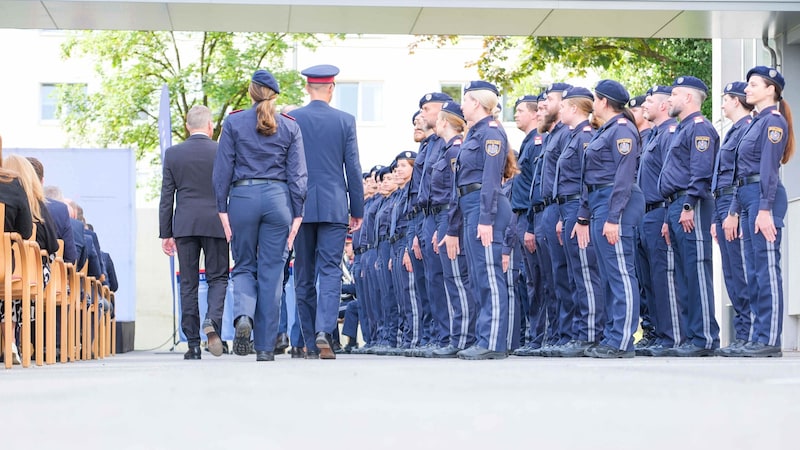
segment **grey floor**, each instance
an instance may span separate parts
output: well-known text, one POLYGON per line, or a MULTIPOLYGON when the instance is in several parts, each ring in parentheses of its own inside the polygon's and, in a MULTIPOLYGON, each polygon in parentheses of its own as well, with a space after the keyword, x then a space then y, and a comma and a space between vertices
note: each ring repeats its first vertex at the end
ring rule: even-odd
POLYGON ((134 352, 98 361, 0 371, 0 449, 35 448, 181 449, 185 448, 262 449, 588 449, 800 449, 800 353, 786 353, 783 359, 755 360, 713 358, 701 359, 650 359, 618 360, 511 358, 500 361, 427 360, 415 358, 344 355, 335 361, 292 360, 286 355, 271 363, 255 363, 255 357, 223 356, 217 359, 204 352, 202 361, 183 361, 181 353, 134 352))

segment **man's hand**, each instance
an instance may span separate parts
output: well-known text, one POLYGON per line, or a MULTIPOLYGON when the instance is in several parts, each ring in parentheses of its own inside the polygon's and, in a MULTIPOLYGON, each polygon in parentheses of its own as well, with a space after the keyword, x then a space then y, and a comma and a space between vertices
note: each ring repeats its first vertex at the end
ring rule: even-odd
POLYGON ((619 224, 613 224, 605 221, 603 229, 603 234, 607 239, 608 243, 613 246, 619 241, 619 224))
POLYGON ((292 250, 294 241, 302 221, 302 217, 294 217, 291 227, 290 232, 287 239, 287 246, 290 251, 292 250))
POLYGON ((170 256, 174 256, 177 250, 177 247, 174 238, 166 238, 162 240, 162 250, 166 255, 170 256))
POLYGON ((669 225, 665 222, 662 226, 661 234, 663 238, 664 238, 667 245, 670 246, 671 244, 669 230, 669 225))
POLYGON ((402 263, 404 267, 407 272, 411 273, 413 272, 413 268, 410 257, 408 253, 408 250, 406 249, 403 254, 402 263))
POLYGON ((691 233, 694 229, 695 225, 694 218, 694 210, 683 210, 680 215, 679 222, 682 226, 685 233, 691 233))
POLYGON ((361 226, 363 221, 363 218, 357 218, 351 217, 349 223, 349 232, 353 232, 358 230, 361 226))
POLYGON ((487 225, 477 224, 477 234, 476 238, 480 239, 483 246, 488 247, 491 245, 493 236, 493 225, 487 225))
POLYGON ((535 253, 536 251, 536 245, 535 234, 527 232, 525 232, 524 237, 524 245, 527 250, 531 253, 535 253))
POLYGON ((439 246, 445 245, 446 247, 448 258, 451 260, 455 260, 460 252, 459 240, 459 236, 453 236, 445 235, 443 239, 438 243, 438 247, 439 246))
POLYGON ((227 242, 230 243, 232 236, 232 231, 229 220, 228 213, 219 212, 219 215, 224 231, 227 242))
POLYGON ((560 246, 563 246, 563 239, 562 235, 563 227, 563 221, 559 220, 556 224, 555 230, 558 241, 560 246))
POLYGON ((417 260, 422 260, 422 254, 418 238, 419 237, 415 236, 412 243, 412 248, 414 255, 417 260))

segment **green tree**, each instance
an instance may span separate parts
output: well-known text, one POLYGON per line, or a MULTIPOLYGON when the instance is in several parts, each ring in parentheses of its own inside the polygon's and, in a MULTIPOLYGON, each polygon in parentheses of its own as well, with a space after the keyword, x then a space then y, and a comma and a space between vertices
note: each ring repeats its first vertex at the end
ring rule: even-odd
POLYGON ((62 47, 64 58, 82 57, 95 62, 95 69, 101 80, 99 89, 87 93, 82 86, 63 86, 59 93, 58 113, 69 136, 82 143, 103 147, 124 146, 134 148, 138 159, 157 154, 158 138, 157 120, 161 87, 165 82, 170 88, 173 138, 181 141, 189 136, 183 125, 186 113, 194 105, 205 105, 211 109, 215 125, 214 138, 218 138, 224 117, 233 110, 249 107, 250 103, 247 93, 249 78, 256 69, 265 68, 273 72, 281 87, 280 104, 299 104, 303 97, 301 77, 297 71, 284 67, 287 54, 297 45, 314 48, 320 43, 320 37, 309 34, 202 32, 121 31, 87 31, 73 33, 62 47))

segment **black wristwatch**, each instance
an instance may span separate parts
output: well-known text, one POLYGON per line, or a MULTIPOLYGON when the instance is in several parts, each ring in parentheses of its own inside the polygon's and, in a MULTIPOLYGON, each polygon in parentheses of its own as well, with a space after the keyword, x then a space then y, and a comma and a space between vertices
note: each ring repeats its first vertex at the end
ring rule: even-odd
POLYGON ((589 219, 581 218, 577 218, 576 221, 577 224, 581 225, 586 226, 590 224, 590 220, 589 219))
POLYGON ((694 208, 691 204, 687 203, 684 203, 683 206, 683 211, 692 211, 694 208))

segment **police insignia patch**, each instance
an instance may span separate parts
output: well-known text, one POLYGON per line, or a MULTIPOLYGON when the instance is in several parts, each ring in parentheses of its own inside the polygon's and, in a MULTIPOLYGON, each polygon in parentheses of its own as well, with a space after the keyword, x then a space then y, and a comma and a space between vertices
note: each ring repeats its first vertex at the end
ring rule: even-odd
POLYGON ((775 144, 779 143, 782 139, 783 133, 783 129, 779 127, 769 127, 768 130, 768 138, 771 142, 775 144))
POLYGON ((490 156, 496 156, 500 153, 501 145, 501 141, 497 140, 487 140, 485 145, 485 149, 486 153, 490 156))
POLYGON ((451 168, 453 172, 456 172, 457 164, 457 158, 451 158, 450 162, 451 168))
POLYGON ((589 143, 588 142, 583 144, 583 148, 584 150, 588 147, 589 143))
POLYGON ((632 139, 627 138, 625 139, 618 139, 617 142, 617 147, 618 151, 621 155, 625 155, 629 154, 632 148, 632 139))
POLYGON ((707 150, 710 146, 710 137, 708 136, 696 136, 695 139, 695 146, 698 151, 703 152, 707 150))
POLYGON ((543 141, 541 136, 536 136, 534 139, 534 144, 537 145, 542 145, 543 141))

